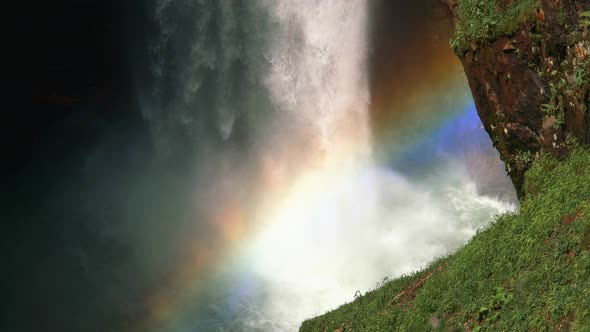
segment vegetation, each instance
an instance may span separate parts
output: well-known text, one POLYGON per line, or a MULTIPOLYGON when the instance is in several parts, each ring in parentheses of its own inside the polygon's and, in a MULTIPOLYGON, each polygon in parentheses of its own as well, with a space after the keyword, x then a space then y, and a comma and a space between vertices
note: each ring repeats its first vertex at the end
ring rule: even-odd
POLYGON ((504 35, 511 35, 515 33, 522 24, 534 18, 537 9, 540 8, 540 0, 503 1, 507 3, 503 6, 499 4, 497 0, 459 0, 457 9, 458 21, 455 31, 455 35, 450 42, 456 53, 460 53, 469 48, 469 44, 480 44, 504 35))
POLYGON ((301 327, 302 332, 315 331, 456 331, 590 331, 590 151, 577 148, 563 161, 558 161, 548 154, 538 158, 526 175, 525 189, 526 195, 519 212, 501 216, 488 228, 479 232, 467 245, 450 256, 438 259, 423 271, 385 282, 377 289, 358 297, 354 301, 320 317, 304 322, 301 327))
MULTIPOLYGON (((590 24, 590 12, 583 12, 579 14, 580 29, 576 26, 569 27, 567 31, 567 51, 553 54, 539 64, 529 63, 529 67, 537 70, 537 75, 547 81, 549 87, 548 102, 541 105, 541 109, 546 119, 553 118, 553 126, 556 130, 562 128, 565 123, 565 113, 568 108, 577 112, 586 112, 586 106, 585 99, 590 88, 589 84, 590 60, 590 35, 588 31, 590 24)), ((529 35, 534 48, 539 50, 547 48, 541 35, 530 32, 529 35)))

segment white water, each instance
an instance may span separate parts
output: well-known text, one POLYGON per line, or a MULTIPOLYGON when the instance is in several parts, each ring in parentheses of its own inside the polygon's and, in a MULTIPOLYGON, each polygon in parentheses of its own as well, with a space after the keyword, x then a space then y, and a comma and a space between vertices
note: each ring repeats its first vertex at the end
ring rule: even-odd
MULTIPOLYGON (((429 189, 417 186, 400 176, 388 171, 368 167, 358 171, 331 176, 324 174, 313 174, 299 183, 276 213, 271 216, 273 222, 257 240, 251 257, 257 271, 264 279, 270 293, 263 310, 266 318, 274 323, 269 330, 296 330, 303 319, 313 317, 351 300, 358 289, 364 294, 385 277, 393 278, 419 269, 435 258, 446 254, 464 243, 475 234, 476 230, 488 224, 494 215, 514 209, 513 205, 493 198, 478 195, 474 183, 468 180, 442 180, 438 183, 429 183, 429 189)), ((449 172, 455 172, 455 165, 442 165, 449 172)))
POLYGON ((265 78, 266 85, 271 92, 271 97, 281 110, 297 114, 309 128, 304 128, 317 140, 315 145, 321 148, 329 149, 328 154, 335 155, 340 146, 350 149, 350 143, 355 142, 355 149, 366 150, 369 144, 368 119, 367 113, 369 97, 366 62, 367 62, 367 28, 368 10, 366 0, 356 0, 292 1, 268 1, 271 15, 278 24, 273 34, 271 48, 268 54, 270 62, 270 72, 265 78))
MULTIPOLYGON (((462 165, 451 161, 441 162, 437 170, 448 175, 426 183, 411 179, 376 165, 372 159, 368 120, 369 90, 367 77, 369 0, 258 0, 230 1, 186 0, 176 4, 161 0, 155 14, 161 33, 155 44, 152 67, 155 79, 154 91, 160 106, 145 107, 146 117, 152 121, 156 138, 163 150, 172 149, 175 135, 180 132, 193 139, 198 151, 207 151, 206 160, 219 158, 231 165, 218 171, 216 181, 233 188, 243 188, 254 169, 269 173, 278 188, 263 186, 263 199, 251 224, 262 228, 249 239, 245 250, 237 255, 239 260, 248 262, 248 273, 262 279, 263 300, 244 301, 249 308, 243 316, 231 318, 244 330, 295 331, 303 319, 313 317, 352 299, 356 291, 366 292, 384 277, 392 278, 419 268, 434 258, 445 254, 464 243, 497 214, 515 208, 501 200, 478 195, 474 183, 462 165), (251 139, 245 148, 230 139, 239 128, 251 139), (238 152, 233 148, 236 143, 243 149, 238 152)), ((231 330, 221 321, 207 326, 194 321, 187 326, 231 330)))

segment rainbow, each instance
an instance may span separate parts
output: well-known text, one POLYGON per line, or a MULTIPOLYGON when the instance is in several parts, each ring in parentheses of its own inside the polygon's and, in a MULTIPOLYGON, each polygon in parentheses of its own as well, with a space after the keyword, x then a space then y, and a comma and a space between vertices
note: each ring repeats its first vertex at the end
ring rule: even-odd
MULTIPOLYGON (((350 155, 359 151, 355 123, 343 121, 340 137, 349 137, 338 142, 337 151, 328 151, 322 146, 307 156, 298 144, 287 148, 284 159, 261 156, 253 182, 257 184, 256 206, 251 206, 237 195, 225 197, 223 207, 209 215, 211 228, 206 239, 200 234, 186 234, 176 243, 182 258, 171 267, 157 283, 157 287, 139 297, 141 311, 126 329, 141 331, 181 331, 202 310, 209 310, 211 305, 200 300, 220 278, 241 269, 247 271, 259 263, 256 259, 265 260, 265 273, 275 273, 288 280, 302 278, 291 268, 281 268, 285 256, 295 260, 298 253, 304 259, 312 254, 304 244, 290 248, 291 252, 281 252, 282 257, 268 251, 281 246, 281 237, 298 236, 305 238, 309 236, 305 229, 290 228, 308 217, 305 208, 317 213, 331 214, 322 210, 322 202, 351 203, 338 194, 350 189, 342 180, 349 178, 357 169, 345 167, 350 155), (298 172, 286 172, 282 169, 284 160, 297 160, 301 166, 298 172), (335 194, 326 195, 320 194, 330 187, 335 194)), ((482 169, 482 165, 493 165, 472 176, 497 182, 502 176, 495 152, 488 137, 482 130, 459 62, 448 46, 449 29, 436 22, 417 30, 417 37, 402 45, 393 43, 383 43, 377 51, 372 65, 374 74, 370 80, 371 97, 368 109, 373 154, 379 165, 394 172, 416 174, 437 164, 442 159, 452 159, 459 156, 470 165, 469 169, 482 169)), ((244 272, 245 277, 232 280, 230 293, 237 298, 244 294, 251 294, 258 284, 244 272)), ((362 190, 370 191, 373 182, 361 175, 362 190)), ((338 225, 325 224, 327 231, 333 231, 338 225)), ((221 312, 232 308, 217 308, 221 312)), ((320 261, 316 268, 323 269, 320 261)), ((323 239, 329 247, 330 241, 323 239)))

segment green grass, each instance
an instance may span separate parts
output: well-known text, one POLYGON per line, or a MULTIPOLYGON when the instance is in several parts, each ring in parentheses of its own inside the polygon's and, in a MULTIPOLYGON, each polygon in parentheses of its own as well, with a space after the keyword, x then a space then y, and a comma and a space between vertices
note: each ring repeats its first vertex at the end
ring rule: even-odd
POLYGON ((424 270, 386 283, 380 287, 329 313, 303 323, 300 331, 334 331, 343 327, 345 331, 466 331, 506 331, 590 331, 590 152, 578 148, 565 161, 559 162, 549 156, 543 156, 536 160, 526 176, 526 195, 519 212, 501 216, 488 228, 479 232, 469 243, 452 255, 437 260, 424 270))
POLYGON ((501 36, 509 36, 514 34, 522 24, 534 18, 535 10, 540 7, 540 0, 514 0, 504 8, 498 5, 498 1, 494 0, 459 0, 457 9, 458 21, 455 28, 455 36, 451 39, 450 43, 454 50, 458 54, 468 49, 471 44, 479 45, 484 42, 495 39, 501 36))

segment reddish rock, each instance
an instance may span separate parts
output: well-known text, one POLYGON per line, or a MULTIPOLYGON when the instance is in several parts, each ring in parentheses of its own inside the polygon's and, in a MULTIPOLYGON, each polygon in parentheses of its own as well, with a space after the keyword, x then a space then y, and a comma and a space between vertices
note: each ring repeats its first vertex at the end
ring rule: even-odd
MULTIPOLYGON (((590 144, 590 117, 587 110, 590 103, 589 83, 590 71, 586 74, 589 68, 590 40, 588 30, 581 22, 581 13, 590 9, 590 1, 559 0, 542 0, 542 8, 536 8, 532 14, 533 19, 528 23, 523 23, 518 31, 512 35, 502 36, 493 40, 470 42, 468 50, 460 50, 458 55, 463 65, 478 112, 486 130, 492 139, 521 198, 523 197, 524 175, 534 159, 542 152, 550 152, 560 158, 566 155, 571 147, 568 143, 575 141, 584 144, 590 144)), ((455 23, 459 19, 456 14, 457 0, 443 0, 453 14, 455 23)), ((497 1, 499 10, 504 10, 513 1, 497 1)))

